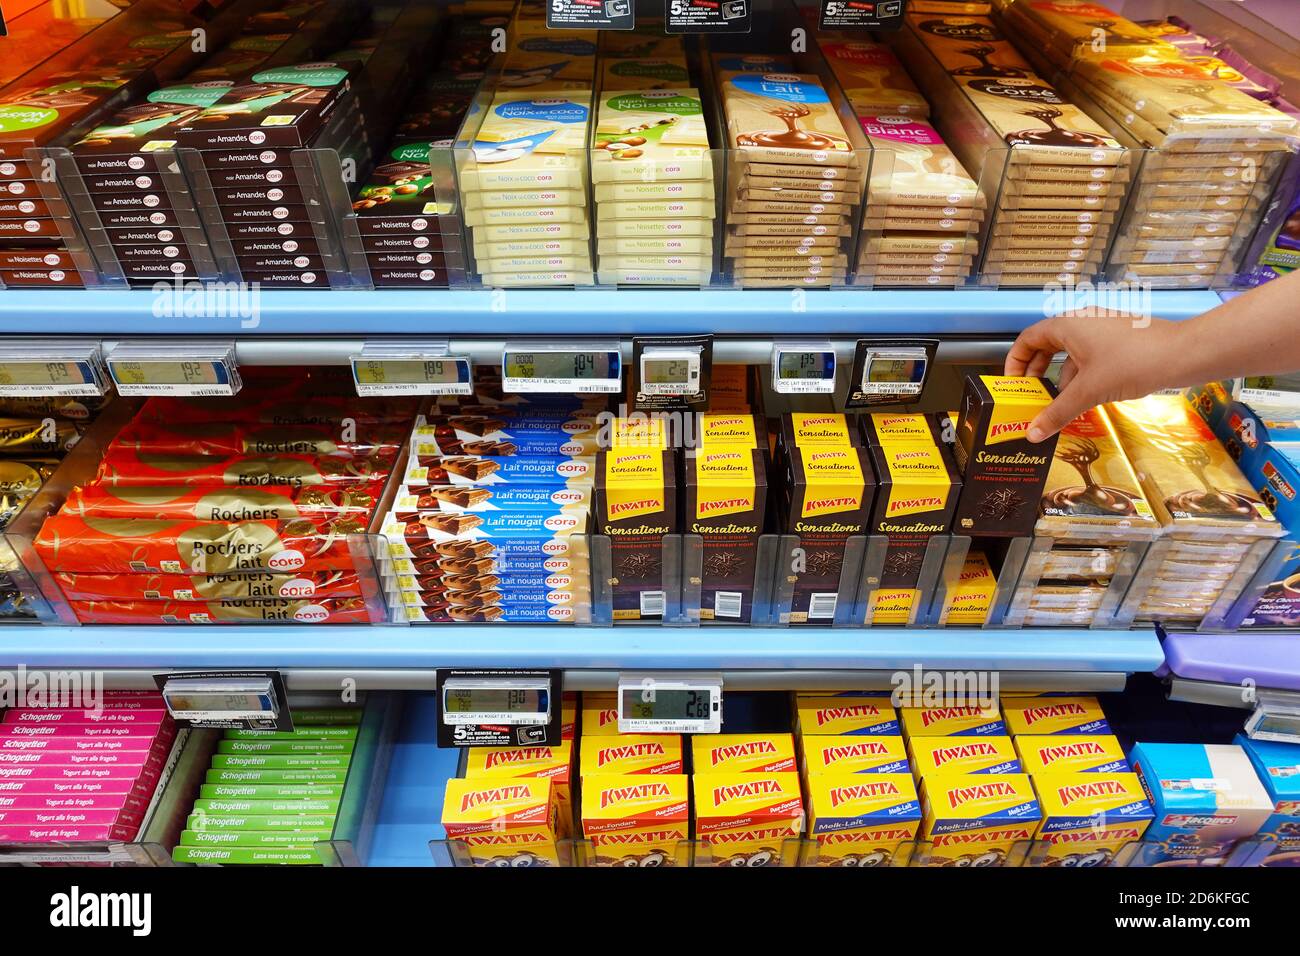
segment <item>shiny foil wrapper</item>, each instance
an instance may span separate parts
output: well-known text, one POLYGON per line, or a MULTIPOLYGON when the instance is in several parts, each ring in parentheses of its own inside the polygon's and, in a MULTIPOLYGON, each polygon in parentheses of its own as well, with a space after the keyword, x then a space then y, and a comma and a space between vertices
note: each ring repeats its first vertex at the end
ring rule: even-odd
POLYGON ((235 488, 226 486, 196 487, 177 485, 112 487, 103 485, 91 485, 74 489, 63 506, 62 512, 89 518, 108 518, 193 519, 205 521, 250 521, 348 515, 367 523, 383 491, 383 482, 379 480, 370 483, 337 487, 311 486, 300 487, 282 486, 235 488))
POLYGON ((48 454, 60 454, 72 448, 80 439, 81 433, 77 424, 71 421, 48 418, 0 417, 0 455, 29 454, 41 455, 48 454))
POLYGON ((195 602, 151 601, 73 601, 70 605, 82 624, 198 624, 280 622, 291 624, 314 623, 359 624, 372 623, 370 612, 361 598, 325 598, 324 599, 195 602))
POLYGON ((60 572, 54 578, 69 601, 205 601, 298 600, 316 598, 361 597, 360 576, 354 570, 306 571, 297 573, 251 572, 221 575, 135 574, 92 574, 60 572))
POLYGON ((357 432, 350 440, 342 438, 345 429, 316 424, 284 425, 246 424, 225 422, 189 423, 175 425, 137 420, 127 425, 111 443, 110 454, 118 450, 131 451, 141 455, 220 456, 231 457, 242 455, 307 455, 349 459, 358 458, 392 459, 396 457, 404 441, 406 429, 399 425, 357 425, 346 430, 357 432))
POLYGON ((0 529, 5 528, 22 509, 26 503, 41 487, 57 467, 58 462, 51 459, 22 459, 18 460, 0 460, 0 529))
POLYGON ((59 512, 46 520, 33 544, 49 570, 55 571, 111 573, 226 574, 252 570, 291 571, 353 570, 355 566, 347 536, 366 532, 365 522, 351 517, 324 519, 301 518, 284 521, 208 522, 180 519, 89 518, 59 512))
POLYGON ((392 459, 368 458, 346 459, 304 455, 243 455, 228 457, 147 454, 128 449, 109 450, 99 468, 96 481, 113 487, 177 485, 232 486, 288 486, 293 487, 366 484, 385 479, 391 470, 392 459))

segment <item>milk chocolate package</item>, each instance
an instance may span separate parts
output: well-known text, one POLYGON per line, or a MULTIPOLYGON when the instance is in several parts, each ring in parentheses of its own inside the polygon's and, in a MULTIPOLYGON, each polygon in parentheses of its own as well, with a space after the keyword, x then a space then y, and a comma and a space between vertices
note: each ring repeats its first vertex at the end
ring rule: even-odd
POLYGON ((954 519, 954 531, 962 534, 1013 537, 1031 534, 1056 445, 1055 437, 1034 444, 1026 437, 1032 420, 1056 397, 1054 387, 1044 379, 987 375, 969 375, 966 379, 954 449, 964 484, 954 519))
POLYGON ((604 450, 597 456, 595 473, 596 533, 610 537, 611 567, 614 621, 658 620, 663 617, 666 599, 663 562, 664 536, 679 533, 676 455, 666 449, 633 447, 604 450))
POLYGON ((785 532, 799 537, 803 560, 802 569, 797 572, 787 624, 831 624, 843 610, 839 607, 841 576, 845 569, 847 538, 866 534, 876 491, 876 479, 867 450, 847 445, 809 446, 790 447, 785 456, 785 481, 781 511, 785 532))
MULTIPOLYGON (((758 540, 763 531, 767 499, 766 454, 753 444, 717 442, 705 439, 699 448, 688 451, 685 458, 685 533, 699 537, 701 582, 700 611, 702 620, 726 623, 749 623, 752 618, 758 540)), ((696 546, 689 540, 686 549, 696 546)))

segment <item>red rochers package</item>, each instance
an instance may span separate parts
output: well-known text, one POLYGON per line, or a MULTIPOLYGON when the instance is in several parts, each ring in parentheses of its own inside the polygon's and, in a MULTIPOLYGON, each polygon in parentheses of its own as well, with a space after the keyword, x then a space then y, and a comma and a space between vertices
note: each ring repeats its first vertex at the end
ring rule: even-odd
POLYGON ((269 622, 279 621, 297 623, 372 623, 371 613, 361 598, 322 598, 320 599, 193 602, 119 601, 71 602, 71 606, 82 624, 167 624, 188 623, 197 624, 269 622))
POLYGON ((58 572, 55 579, 67 599, 74 602, 95 601, 213 601, 357 597, 362 595, 360 576, 354 571, 335 570, 294 573, 248 572, 224 575, 187 575, 152 573, 138 574, 94 574, 58 572))
POLYGON ((383 490, 382 480, 371 483, 330 488, 318 486, 301 487, 273 486, 250 488, 212 487, 177 485, 112 487, 93 485, 73 489, 61 511, 88 519, 110 518, 193 519, 207 521, 249 521, 351 515, 367 520, 374 511, 383 490))
POLYGON ((136 420, 127 425, 112 442, 109 453, 129 450, 141 455, 195 455, 232 457, 242 455, 307 455, 349 459, 356 458, 390 459, 396 456, 405 439, 405 431, 398 425, 357 425, 353 423, 336 427, 315 424, 301 425, 270 425, 259 423, 195 422, 170 425, 162 423, 136 420))
POLYGON ((393 458, 334 458, 304 455, 231 456, 227 457, 200 455, 153 455, 122 448, 110 449, 98 469, 97 482, 114 487, 174 485, 233 486, 256 486, 275 485, 299 487, 306 486, 364 484, 386 477, 391 469, 393 458))
POLYGON ((190 520, 96 519, 58 512, 45 521, 33 545, 48 568, 58 571, 104 573, 226 574, 251 570, 288 571, 353 570, 356 562, 347 536, 366 532, 366 522, 350 516, 321 520, 302 518, 283 521, 209 522, 190 520))

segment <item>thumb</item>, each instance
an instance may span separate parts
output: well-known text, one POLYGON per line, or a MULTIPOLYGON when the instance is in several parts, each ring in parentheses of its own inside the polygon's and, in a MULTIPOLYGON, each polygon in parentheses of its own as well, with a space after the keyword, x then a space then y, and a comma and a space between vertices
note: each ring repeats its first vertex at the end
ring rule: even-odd
POLYGON ((1078 388, 1067 388, 1059 394, 1057 398, 1033 420, 1027 434, 1028 440, 1032 443, 1038 443, 1048 439, 1057 433, 1071 421, 1094 404, 1084 399, 1078 388))

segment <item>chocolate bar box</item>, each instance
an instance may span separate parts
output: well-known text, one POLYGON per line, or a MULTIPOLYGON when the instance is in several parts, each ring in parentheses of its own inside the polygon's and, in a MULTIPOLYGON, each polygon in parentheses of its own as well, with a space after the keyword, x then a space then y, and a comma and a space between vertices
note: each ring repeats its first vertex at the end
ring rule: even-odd
POLYGON ((594 531, 609 538, 612 563, 613 614, 615 621, 657 620, 664 616, 666 596, 663 575, 663 537, 679 532, 676 457, 672 451, 649 448, 630 447, 604 450, 596 457, 595 480, 596 521, 594 531))
POLYGON ((763 531, 767 497, 765 453, 757 447, 738 444, 709 444, 688 451, 685 457, 685 533, 699 536, 702 554, 699 560, 701 573, 700 618, 729 623, 748 623, 752 617, 758 541, 763 531))
POLYGON ((1026 437, 1032 420, 1055 399, 1055 388, 1046 379, 989 375, 969 375, 966 379, 954 451, 965 480, 953 525, 954 533, 1012 537, 1031 534, 1056 447, 1056 437, 1035 444, 1026 437))
POLYGON ((792 604, 788 612, 788 624, 831 624, 839 611, 839 590, 848 537, 866 534, 877 484, 869 453, 859 447, 841 446, 795 446, 786 450, 782 518, 786 533, 800 537, 800 548, 792 558, 797 564, 789 570, 796 576, 792 604))

